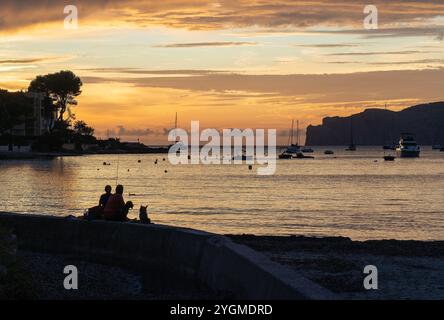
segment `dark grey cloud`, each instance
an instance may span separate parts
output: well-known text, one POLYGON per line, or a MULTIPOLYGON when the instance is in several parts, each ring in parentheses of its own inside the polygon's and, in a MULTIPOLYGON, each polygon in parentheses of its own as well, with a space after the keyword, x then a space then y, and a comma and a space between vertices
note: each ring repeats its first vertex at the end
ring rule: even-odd
POLYGON ((222 47, 243 46, 253 46, 259 44, 255 42, 197 42, 195 43, 178 43, 159 45, 155 45, 152 47, 159 48, 185 48, 204 47, 222 47))
POLYGON ((189 70, 185 69, 181 70, 153 70, 133 68, 119 67, 113 67, 109 68, 88 68, 80 69, 80 71, 87 71, 101 73, 119 73, 128 74, 151 75, 205 75, 226 73, 230 73, 232 72, 221 70, 189 70))
POLYGON ((384 55, 404 55, 417 54, 432 53, 436 53, 439 51, 429 51, 411 50, 408 50, 404 51, 390 51, 370 52, 349 52, 333 53, 325 54, 325 56, 365 56, 384 55))
POLYGON ((0 58, 0 64, 27 64, 43 62, 54 59, 55 58, 26 58, 24 59, 5 59, 1 60, 0 58))
POLYGON ((364 62, 356 61, 329 61, 325 63, 332 64, 361 64, 364 62))
POLYGON ((422 64, 443 64, 444 66, 444 59, 424 59, 420 60, 403 61, 391 62, 370 62, 365 64, 377 66, 380 65, 403 65, 422 64))
MULTIPOLYGON (((440 36, 444 29, 444 25, 433 25, 429 24, 425 26, 411 27, 383 28, 383 27, 373 30, 367 30, 362 28, 352 29, 332 30, 328 30, 306 31, 307 33, 318 34, 325 34, 348 35, 356 35, 368 39, 394 38, 395 37, 434 37, 435 39, 440 36)), ((439 14, 444 16, 444 13, 439 14)))
POLYGON ((351 47, 355 47, 359 46, 359 44, 353 43, 339 43, 337 44, 312 44, 296 45, 297 47, 314 48, 342 48, 351 47))
POLYGON ((418 59, 420 60, 399 61, 395 61, 373 62, 351 61, 330 61, 326 63, 331 64, 358 64, 374 66, 387 66, 406 65, 425 64, 429 65, 436 64, 444 64, 444 59, 418 59))

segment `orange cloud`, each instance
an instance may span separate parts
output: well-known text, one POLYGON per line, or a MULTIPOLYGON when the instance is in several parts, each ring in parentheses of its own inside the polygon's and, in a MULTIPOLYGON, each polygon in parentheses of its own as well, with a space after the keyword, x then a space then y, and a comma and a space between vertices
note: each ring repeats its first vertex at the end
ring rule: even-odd
MULTIPOLYGON (((101 0, 81 1, 77 0, 69 3, 78 6, 80 23, 90 23, 106 25, 129 24, 142 27, 155 25, 176 28, 203 30, 251 27, 274 28, 282 28, 286 27, 303 29, 315 26, 334 26, 339 27, 352 26, 362 28, 363 8, 365 4, 350 0, 307 0, 303 1, 283 0, 274 1, 269 3, 257 0, 222 0, 218 1, 208 0, 195 1, 189 0, 101 0)), ((63 11, 66 1, 59 0, 43 1, 9 0, 1 0, 0 5, 0 10, 2 17, 0 24, 0 30, 15 30, 31 26, 42 25, 49 23, 63 24, 63 11)), ((385 27, 389 26, 398 27, 402 23, 406 22, 412 25, 427 25, 430 19, 444 15, 444 4, 431 0, 389 1, 375 0, 371 4, 377 5, 381 18, 381 22, 385 27)))
MULTIPOLYGON (((225 73, 198 72, 187 77, 153 77, 148 70, 137 70, 141 73, 146 72, 147 76, 136 78, 131 77, 111 78, 106 71, 103 77, 82 77, 85 84, 84 91, 79 100, 78 115, 97 128, 99 135, 105 137, 108 130, 112 133, 120 133, 123 139, 133 140, 137 138, 152 143, 167 143, 164 129, 173 127, 175 112, 179 112, 179 126, 187 129, 191 120, 199 120, 202 126, 221 129, 229 127, 246 128, 276 128, 281 131, 288 129, 289 119, 294 118, 300 119, 301 128, 313 124, 319 124, 322 117, 336 115, 344 116, 372 107, 384 107, 386 102, 393 111, 422 102, 438 101, 443 99, 440 79, 444 79, 444 68, 435 70, 415 70, 322 75, 244 75, 225 73), (118 129, 123 126, 124 131, 118 129)), ((286 143, 285 133, 279 136, 279 143, 286 143)))
POLYGON ((231 97, 242 98, 252 97, 251 93, 259 94, 263 97, 285 97, 292 96, 299 97, 305 103, 331 103, 391 99, 409 99, 414 98, 426 100, 442 98, 442 79, 444 79, 444 68, 436 69, 362 72, 343 74, 311 74, 267 75, 256 75, 225 73, 191 75, 187 77, 179 76, 159 77, 153 76, 135 77, 110 77, 106 76, 86 77, 82 78, 84 82, 92 84, 121 83, 142 88, 159 88, 195 91, 210 93, 215 96, 221 95, 226 100, 231 97), (247 92, 250 96, 240 94, 247 92))

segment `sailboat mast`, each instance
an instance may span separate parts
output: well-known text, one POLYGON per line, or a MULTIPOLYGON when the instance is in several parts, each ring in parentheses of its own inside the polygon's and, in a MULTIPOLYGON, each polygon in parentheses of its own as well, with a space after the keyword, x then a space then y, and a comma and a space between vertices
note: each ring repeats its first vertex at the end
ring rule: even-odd
POLYGON ((351 116, 350 119, 350 141, 351 145, 354 145, 353 132, 353 120, 351 116))
MULTIPOLYGON (((387 143, 390 138, 388 137, 389 135, 389 129, 387 124, 387 120, 385 123, 384 130, 384 139, 383 144, 384 146, 386 142, 387 143)), ((385 111, 387 111, 387 103, 385 103, 385 111)))
MULTIPOLYGON (((175 131, 177 128, 177 120, 178 122, 177 117, 177 111, 175 114, 175 131)), ((179 137, 176 137, 176 144, 179 140, 179 137)))
POLYGON ((293 145, 294 129, 294 120, 292 120, 291 134, 291 138, 290 145, 293 145))
POLYGON ((177 113, 176 111, 175 118, 175 129, 177 129, 177 113))
POLYGON ((299 147, 299 120, 297 120, 297 144, 299 147))

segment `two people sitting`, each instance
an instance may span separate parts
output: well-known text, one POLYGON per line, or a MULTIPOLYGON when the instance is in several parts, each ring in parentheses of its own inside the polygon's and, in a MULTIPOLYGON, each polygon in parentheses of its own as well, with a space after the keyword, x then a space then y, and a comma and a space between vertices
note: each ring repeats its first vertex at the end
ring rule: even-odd
MULTIPOLYGON (((134 207, 133 202, 129 201, 125 203, 123 196, 124 187, 122 185, 118 185, 115 190, 115 194, 109 196, 104 206, 103 215, 103 219, 111 221, 126 221, 129 210, 134 207)), ((106 198, 107 194, 100 196, 106 198)))
MULTIPOLYGON (((127 217, 129 210, 134 207, 133 203, 129 201, 125 203, 123 196, 124 187, 121 185, 117 186, 114 194, 112 194, 112 188, 108 184, 105 188, 105 193, 101 195, 98 206, 89 209, 85 217, 89 220, 102 220, 102 219, 110 221, 128 221, 127 217)), ((147 207, 142 206, 140 210, 140 220, 145 223, 150 223, 147 212, 147 207)))

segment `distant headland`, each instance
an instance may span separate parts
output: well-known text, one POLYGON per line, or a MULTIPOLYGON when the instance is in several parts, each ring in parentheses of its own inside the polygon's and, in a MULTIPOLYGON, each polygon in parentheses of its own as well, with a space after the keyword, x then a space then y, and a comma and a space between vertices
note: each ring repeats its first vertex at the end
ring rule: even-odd
POLYGON ((351 134, 355 143, 359 145, 391 145, 397 143, 399 137, 402 132, 407 132, 415 134, 418 144, 425 145, 444 144, 444 101, 431 103, 418 105, 410 107, 398 112, 382 109, 367 109, 363 112, 346 117, 327 117, 323 119, 322 125, 314 126, 311 125, 307 127, 307 134, 306 144, 311 146, 320 145, 349 145, 351 134))

